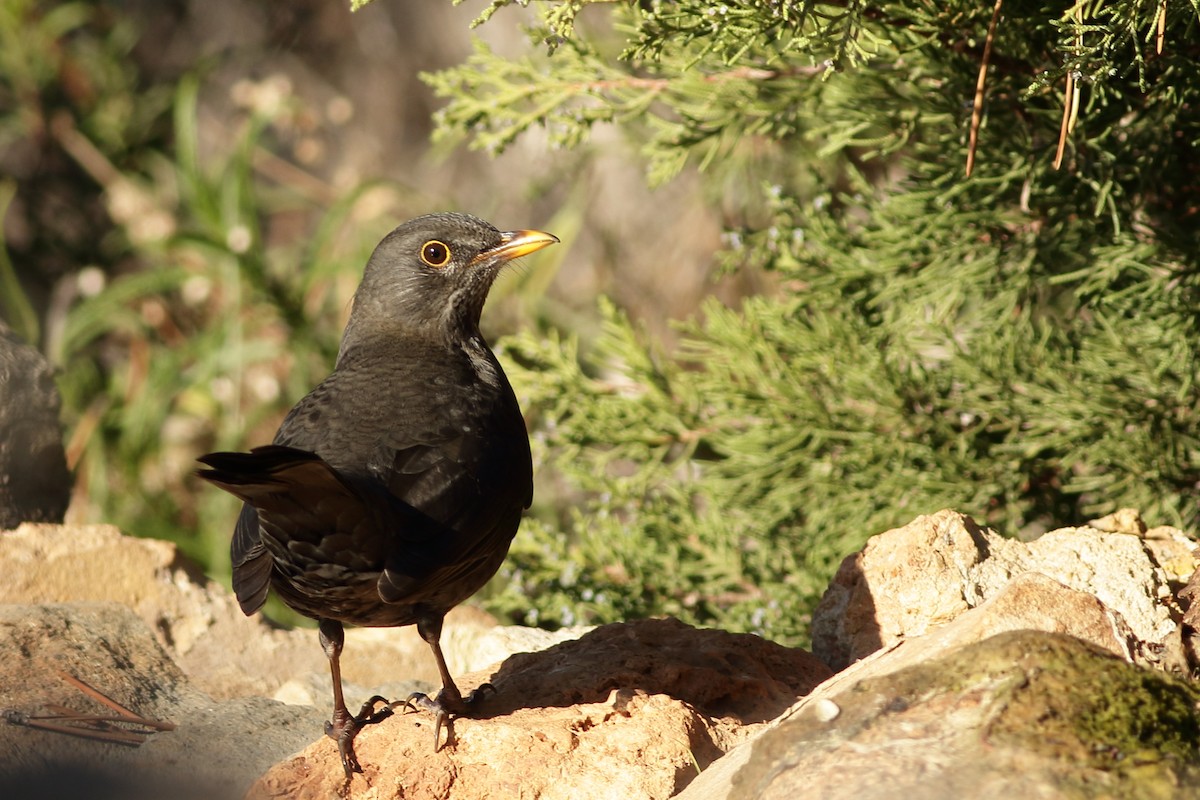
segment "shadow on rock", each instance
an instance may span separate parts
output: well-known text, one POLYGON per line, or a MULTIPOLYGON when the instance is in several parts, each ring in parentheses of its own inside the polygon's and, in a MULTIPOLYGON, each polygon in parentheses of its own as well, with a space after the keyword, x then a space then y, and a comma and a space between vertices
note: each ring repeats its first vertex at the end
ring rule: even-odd
POLYGON ((666 695, 686 703, 705 716, 732 718, 745 725, 772 720, 832 673, 826 666, 807 651, 785 647, 750 634, 735 634, 719 630, 694 628, 674 619, 653 619, 601 626, 576 640, 561 643, 536 653, 519 653, 509 657, 488 680, 496 689, 480 707, 477 719, 508 714, 520 708, 557 707, 605 701, 615 691, 641 691, 651 695, 666 695))
POLYGON ((127 800, 160 800, 165 797, 174 800, 211 800, 235 796, 230 794, 229 787, 190 779, 157 779, 140 771, 108 769, 80 761, 64 760, 42 765, 36 768, 16 771, 0 777, 0 796, 10 800, 127 800))

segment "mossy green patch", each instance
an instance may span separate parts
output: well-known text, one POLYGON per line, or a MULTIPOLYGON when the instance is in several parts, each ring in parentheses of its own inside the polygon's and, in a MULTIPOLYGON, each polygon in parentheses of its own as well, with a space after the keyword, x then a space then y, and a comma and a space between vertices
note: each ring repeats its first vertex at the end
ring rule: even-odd
POLYGON ((1005 697, 997 697, 998 705, 985 733, 990 742, 1012 744, 1054 760, 1105 771, 1121 779, 1130 779, 1132 797, 1170 797, 1179 785, 1200 785, 1200 687, 1180 679, 1129 664, 1071 637, 1017 632, 995 637, 987 643, 999 648, 996 655, 1013 650, 1013 681, 1005 697))

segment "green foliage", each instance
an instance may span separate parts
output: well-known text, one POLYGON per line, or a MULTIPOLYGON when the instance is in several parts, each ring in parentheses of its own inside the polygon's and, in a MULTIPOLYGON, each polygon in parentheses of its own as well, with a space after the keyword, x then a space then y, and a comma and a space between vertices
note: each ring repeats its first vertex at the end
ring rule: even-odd
POLYGON ((8 0, 0 4, 0 158, 5 172, 0 213, 12 235, 0 243, 0 311, 19 334, 36 346, 46 333, 38 321, 39 307, 20 278, 33 272, 24 262, 36 251, 47 274, 105 261, 114 266, 125 254, 120 246, 105 236, 112 225, 97 221, 100 199, 94 185, 116 171, 114 165, 154 147, 163 130, 157 122, 170 101, 160 86, 143 85, 128 58, 137 36, 132 26, 90 3, 46 3, 29 0, 8 0), (8 238, 23 240, 20 257, 9 256, 8 238))
POLYGON ((103 138, 107 145, 125 141, 125 126, 131 124, 134 99, 131 70, 119 60, 133 44, 129 25, 109 25, 88 3, 65 3, 47 8, 33 0, 8 0, 0 6, 0 112, 0 143, 30 132, 43 132, 50 122, 42 113, 61 102, 87 121, 92 131, 103 138))
MULTIPOLYGON (((557 146, 584 147, 597 123, 620 126, 643 152, 650 183, 667 180, 690 162, 704 171, 707 189, 727 217, 727 247, 717 256, 726 269, 763 268, 778 273, 780 291, 730 309, 713 302, 683 328, 679 351, 661 354, 623 316, 607 308, 605 332, 593 343, 522 336, 508 344, 514 380, 530 411, 553 500, 513 549, 511 591, 496 598, 497 607, 519 618, 524 597, 541 624, 664 612, 803 642, 808 612, 838 561, 872 534, 942 507, 955 506, 1010 534, 1026 536, 1132 505, 1154 523, 1200 525, 1200 402, 1196 383, 1200 317, 1200 257, 1195 247, 1200 79, 1195 50, 1200 4, 1167 7, 1161 55, 1156 50, 1159 3, 1004 4, 990 55, 974 176, 964 174, 971 109, 993 6, 974 3, 839 3, 683 0, 640 3, 547 2, 528 36, 541 52, 510 62, 480 44, 469 62, 427 78, 448 104, 439 114, 440 134, 492 152, 537 127, 557 146), (1080 95, 1061 170, 1054 167, 1069 74, 1080 95)), ((496 0, 483 18, 511 3, 496 0)))
MULTIPOLYGON (((139 196, 139 205, 160 223, 140 238, 132 222, 124 231, 135 239, 137 256, 153 267, 118 276, 71 308, 52 358, 63 367, 62 390, 69 423, 74 425, 87 501, 130 533, 175 539, 186 551, 212 567, 227 563, 228 531, 236 504, 220 495, 195 495, 190 476, 200 448, 244 448, 276 421, 288 399, 298 397, 323 376, 337 348, 338 317, 349 298, 348 288, 335 286, 342 247, 330 234, 360 196, 356 191, 328 211, 311 243, 300 249, 267 246, 264 226, 271 216, 261 199, 253 165, 257 144, 271 120, 252 112, 227 157, 203 165, 196 149, 196 80, 181 83, 174 108, 176 147, 174 163, 155 163, 153 180, 130 172, 117 185, 139 196), (130 348, 129 360, 111 358, 113 347, 130 348), (216 535, 194 537, 195 527, 216 535)), ((362 242, 354 241, 352 253, 365 258, 362 242)))
MULTIPOLYGON (((196 454, 212 448, 245 448, 268 439, 287 406, 323 377, 336 351, 338 330, 356 280, 355 273, 391 220, 360 216, 348 225, 364 194, 380 188, 366 183, 321 208, 279 181, 264 181, 258 167, 269 143, 298 111, 294 97, 270 80, 248 86, 254 100, 233 112, 227 140, 203 143, 197 112, 200 74, 193 73, 176 86, 151 83, 129 56, 140 34, 130 19, 102 4, 13 2, 0 3, 0 153, 21 166, 12 183, 0 184, 0 212, 20 213, 27 241, 22 264, 0 250, 0 310, 17 331, 42 347, 59 371, 69 459, 76 472, 75 518, 113 522, 133 534, 173 539, 217 576, 228 570, 228 539, 237 504, 220 492, 198 492, 192 478, 196 454), (70 301, 54 311, 39 337, 36 313, 20 279, 36 280, 58 258, 71 268, 55 289, 70 301), (284 217, 311 216, 313 231, 299 244, 272 236, 272 226, 284 217), (46 212, 38 204, 55 195, 46 212)), ((377 214, 389 206, 375 201, 377 214)))
MULTIPOLYGON (((0 247, 0 311, 11 326, 41 347, 58 369, 70 463, 77 479, 72 518, 113 523, 132 534, 173 540, 216 578, 227 578, 229 538, 238 507, 235 499, 194 479, 195 456, 214 449, 246 449, 269 441, 287 409, 325 376, 332 364, 349 303, 370 251, 396 221, 413 213, 411 192, 383 182, 364 182, 336 192, 277 153, 319 121, 335 126, 326 101, 316 105, 276 76, 237 81, 225 97, 202 65, 169 82, 141 68, 130 52, 141 35, 131 18, 105 3, 0 2, 0 162, 22 167, 0 184, 0 216, 26 236, 18 256, 0 247), (58 297, 47 313, 26 289, 43 278, 58 297), (48 183, 56 194, 49 214, 38 211, 48 183), (63 275, 48 274, 57 257, 66 263, 63 275), (76 250, 68 234, 83 230, 76 250), (38 312, 46 318, 39 337, 38 312)), ((554 276, 539 259, 505 287, 523 303, 554 276)), ((579 224, 565 209, 552 229, 566 231, 579 224)), ((446 202, 423 192, 422 202, 446 202)))
MULTIPOLYGON (((1199 3, 1169 3, 1158 54, 1158 2, 1005 3, 990 55, 974 176, 964 176, 972 109, 992 4, 667 0, 540 2, 529 53, 514 60, 480 45, 463 65, 425 77, 447 103, 438 114, 439 138, 496 153, 534 129, 552 146, 585 150, 597 125, 621 129, 643 157, 651 184, 696 167, 727 228, 722 267, 773 272, 776 290, 729 308, 712 301, 679 328, 680 346, 667 352, 604 300, 602 333, 588 341, 552 331, 509 338, 501 353, 528 413, 539 466, 537 504, 486 602, 509 618, 550 626, 665 613, 803 643, 808 613, 837 563, 873 533, 949 505, 1017 536, 1135 505, 1154 523, 1200 524, 1200 410, 1196 385, 1200 267, 1195 242, 1200 131, 1199 3), (1069 76, 1080 94, 1061 169, 1053 167, 1069 76)), ((136 32, 100 4, 0 2, 0 149, 25 141, 93 184, 84 206, 105 212, 76 248, 46 239, 80 269, 77 298, 42 338, 58 365, 86 518, 111 520, 138 534, 173 537, 219 574, 236 503, 220 492, 199 492, 189 477, 196 453, 265 442, 284 410, 327 371, 359 265, 394 218, 365 185, 332 203, 262 178, 261 165, 301 102, 264 80, 213 147, 202 146, 195 75, 177 87, 145 86, 128 57, 136 32), (294 240, 272 234, 283 219, 316 231, 294 240)), ((3 313, 29 335, 36 331, 12 264, 0 258, 3 313)), ((545 284, 557 263, 549 261, 514 286, 523 294, 545 284)), ((477 21, 498 25, 515 2, 493 0, 477 21)), ((548 228, 565 235, 582 223, 575 206, 548 228)), ((18 204, 45 194, 18 179, 18 204)), ((92 219, 93 214, 47 215, 39 221, 92 219)))

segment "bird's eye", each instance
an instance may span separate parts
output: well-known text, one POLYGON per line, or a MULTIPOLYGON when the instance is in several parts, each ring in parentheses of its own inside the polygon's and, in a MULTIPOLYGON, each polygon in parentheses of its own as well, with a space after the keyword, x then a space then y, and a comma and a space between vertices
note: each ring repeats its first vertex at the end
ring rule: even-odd
POLYGON ((422 247, 420 253, 421 260, 427 265, 436 268, 444 267, 450 260, 450 250, 448 246, 440 241, 432 240, 425 243, 422 247))

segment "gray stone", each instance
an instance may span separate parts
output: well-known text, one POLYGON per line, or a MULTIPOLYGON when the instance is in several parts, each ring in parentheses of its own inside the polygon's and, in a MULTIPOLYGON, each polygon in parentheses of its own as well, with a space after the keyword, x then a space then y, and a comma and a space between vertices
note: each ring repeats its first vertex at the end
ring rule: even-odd
POLYGON ((54 370, 37 350, 23 342, 0 320, 0 530, 11 528, 24 521, 62 522, 70 499, 72 480, 66 462, 59 416, 61 401, 54 379, 54 370))
POLYGON ((325 714, 310 707, 285 705, 261 697, 217 702, 194 687, 139 617, 116 602, 49 605, 0 605, 0 705, 13 717, 45 715, 59 705, 80 713, 113 714, 109 709, 65 680, 63 674, 72 676, 143 717, 174 723, 175 729, 152 733, 140 746, 133 747, 0 721, 0 798, 169 798, 218 800, 241 797, 255 777, 272 764, 320 738, 325 714))
POLYGON ((1195 684, 1134 665, 1070 636, 1015 630, 966 646, 943 656, 883 676, 862 681, 830 698, 840 711, 833 721, 816 712, 816 704, 753 741, 748 759, 733 776, 730 797, 781 800, 809 796, 832 800, 892 800, 898 797, 955 800, 966 798, 1061 798, 1066 797, 1175 798, 1200 797, 1200 689, 1195 684))

